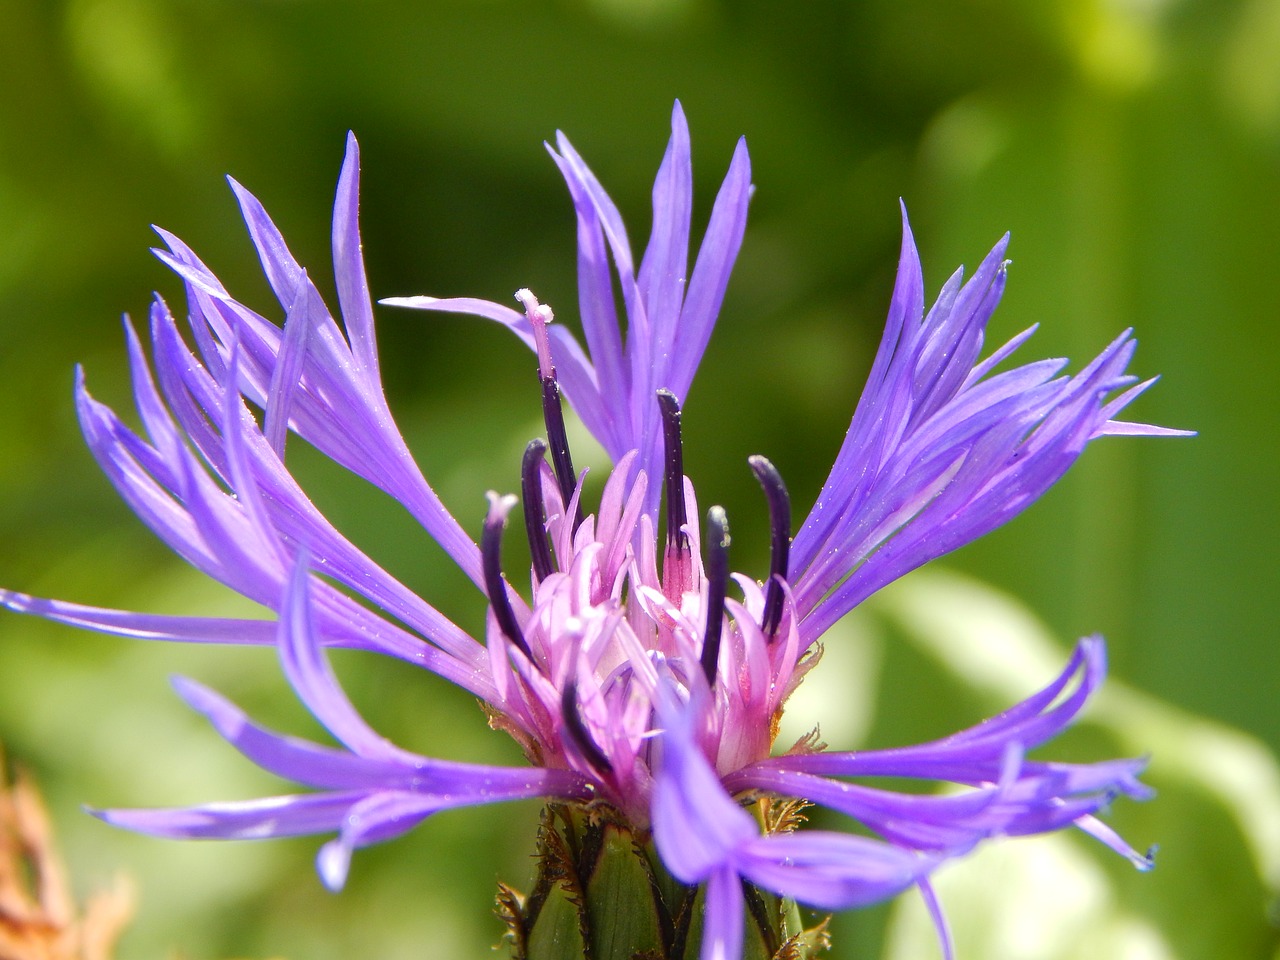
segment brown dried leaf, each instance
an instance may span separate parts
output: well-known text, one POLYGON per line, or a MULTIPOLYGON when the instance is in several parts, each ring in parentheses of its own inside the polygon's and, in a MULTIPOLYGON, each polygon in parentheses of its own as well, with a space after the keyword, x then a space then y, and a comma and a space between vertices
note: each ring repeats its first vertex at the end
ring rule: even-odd
POLYGON ((111 960, 115 943, 133 914, 133 890, 123 878, 117 878, 110 889, 93 895, 82 915, 78 915, 64 867, 56 851, 51 825, 41 798, 29 778, 19 772, 12 787, 6 781, 0 755, 0 956, 6 960, 111 960))

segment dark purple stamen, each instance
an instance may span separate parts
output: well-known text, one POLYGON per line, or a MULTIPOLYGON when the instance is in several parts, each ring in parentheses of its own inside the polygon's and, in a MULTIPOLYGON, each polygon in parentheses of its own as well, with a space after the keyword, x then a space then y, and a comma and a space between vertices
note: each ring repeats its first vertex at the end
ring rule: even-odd
POLYGON ((688 538, 684 529, 687 519, 683 480, 684 476, 681 433, 681 413, 679 403, 674 394, 662 388, 656 393, 662 416, 665 459, 666 539, 668 549, 684 552, 688 546, 688 538))
MULTIPOLYGON (((516 292, 515 297, 524 306, 538 358, 538 373, 541 386, 543 412, 552 459, 552 465, 566 510, 575 490, 577 477, 572 464, 562 410, 561 397, 552 356, 548 327, 553 318, 550 308, 539 303, 531 291, 525 288, 516 292)), ((575 532, 582 521, 580 505, 572 524, 575 532)))
POLYGON ((771 462, 763 456, 755 455, 748 458, 748 462, 763 489, 768 500, 771 530, 771 559, 764 614, 762 618, 762 630, 771 641, 776 634, 781 620, 784 596, 781 581, 787 577, 791 536, 791 518, 789 496, 780 474, 771 462))
MULTIPOLYGON (((551 376, 540 376, 544 420, 547 430, 553 469, 556 476, 563 500, 567 508, 576 487, 576 477, 569 449, 558 384, 553 372, 551 376)), ((580 520, 580 516, 575 522, 575 530, 580 520)))
POLYGON ((482 536, 482 562, 486 589, 498 626, 506 636, 520 651, 531 664, 535 661, 517 621, 507 593, 507 585, 501 571, 501 543, 506 521, 490 517, 485 520, 482 536))
POLYGON ((554 570, 545 527, 545 512, 540 471, 547 447, 541 439, 534 439, 527 445, 522 462, 522 493, 526 528, 535 576, 540 583, 554 570))
POLYGON ((561 700, 562 714, 566 730, 577 749, 590 766, 603 773, 612 773, 613 769, 611 762, 591 737, 584 724, 578 709, 576 694, 576 686, 569 680, 562 691, 561 700))
POLYGON ((730 543, 727 517, 722 507, 714 506, 708 511, 706 533, 706 561, 705 568, 708 587, 706 603, 706 629, 700 659, 704 674, 709 685, 714 686, 722 631, 726 591, 729 572, 727 551, 730 543))

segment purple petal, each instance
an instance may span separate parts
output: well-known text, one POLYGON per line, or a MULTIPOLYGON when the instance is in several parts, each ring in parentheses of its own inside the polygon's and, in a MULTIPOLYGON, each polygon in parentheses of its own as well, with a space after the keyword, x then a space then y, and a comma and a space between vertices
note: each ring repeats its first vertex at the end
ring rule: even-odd
POLYGON ((603 229, 619 272, 624 278, 624 288, 631 285, 634 293, 634 265, 626 229, 618 210, 594 174, 562 133, 557 132, 556 140, 559 154, 547 144, 547 149, 559 167, 572 193, 581 193, 591 205, 603 229))
POLYGON ((750 787, 769 791, 782 796, 802 797, 809 802, 839 811, 863 824, 880 836, 900 845, 914 849, 944 851, 950 854, 966 853, 981 838, 1006 832, 1009 823, 1023 808, 1001 802, 1000 792, 994 787, 959 795, 914 795, 856 785, 815 776, 757 766, 730 777, 727 786, 732 789, 750 787))
POLYGON ((219 567, 190 516, 156 480, 143 469, 122 438, 131 435, 110 409, 94 400, 85 389, 82 371, 77 371, 77 408, 84 440, 100 467, 135 514, 176 552, 198 569, 211 573, 219 567))
POLYGON ((1144 854, 1139 852, 1127 843, 1111 828, 1092 816, 1085 816, 1076 821, 1076 826, 1129 860, 1135 868, 1142 872, 1148 872, 1154 868, 1156 848, 1152 847, 1144 854))
POLYGON ((177 839, 263 839, 335 831, 352 805, 364 797, 364 793, 357 791, 272 797, 248 801, 217 803, 181 808, 88 810, 91 814, 114 826, 151 835, 177 839))
POLYGON ((338 684, 318 642, 308 593, 310 576, 304 556, 300 557, 292 576, 281 609, 279 650, 285 675, 300 698, 317 719, 341 742, 355 753, 367 758, 393 762, 402 758, 403 753, 371 729, 359 715, 338 684))
POLYGON ((1016 335, 996 350, 987 358, 974 366, 964 384, 962 390, 977 382, 983 378, 1027 341, 1038 329, 1039 324, 1035 324, 1016 335))
POLYGON ((863 837, 823 831, 805 831, 761 837, 746 845, 735 857, 740 873, 753 882, 780 895, 823 909, 840 909, 871 904, 897 894, 916 883, 936 866, 936 861, 883 842, 863 837))
POLYGON ((1168 428, 1154 425, 1124 421, 1109 421, 1098 431, 1097 436, 1141 436, 1164 437, 1192 437, 1198 435, 1197 431, 1168 428))
POLYGON ((1111 419, 1148 386, 1125 373, 1135 345, 1126 330, 1076 376, 1049 381, 1059 362, 1046 361, 982 379, 1030 335, 1027 331, 979 363, 985 327, 1004 290, 1006 234, 965 284, 958 270, 945 285, 927 316, 920 318, 923 299, 919 262, 904 213, 903 250, 885 335, 843 445, 813 509, 793 543, 790 572, 805 641, 810 644, 842 616, 875 591, 910 570, 987 533, 1027 507, 1065 473, 1092 438, 1111 432, 1157 435, 1170 433, 1157 427, 1118 425, 1111 419), (1108 393, 1132 387, 1108 402, 1108 393))
POLYGON ((931 882, 928 878, 922 878, 916 882, 928 912, 934 925, 939 941, 943 960, 954 960, 954 941, 944 912, 931 882))
MULTIPOLYGON (((181 443, 172 418, 161 400, 136 331, 132 323, 126 320, 125 324, 126 342, 134 396, 139 415, 152 445, 160 455, 157 462, 162 462, 167 456, 174 456, 181 443)), ((163 308, 161 304, 153 304, 152 311, 163 308)))
POLYGON ((307 327, 311 308, 309 302, 310 285, 303 270, 294 302, 287 312, 282 342, 271 377, 267 397, 263 432, 272 449, 283 458, 293 396, 300 383, 304 363, 307 340, 307 327))
MULTIPOLYGON (((597 383, 597 372, 573 334, 563 323, 553 323, 548 328, 558 380, 563 392, 588 429, 601 443, 615 460, 629 449, 620 438, 619 426, 612 408, 597 383)), ((438 298, 426 296, 384 298, 378 302, 384 305, 421 310, 475 315, 498 322, 514 333, 532 350, 536 349, 531 327, 525 315, 503 305, 476 298, 438 298)))
POLYGON ((819 775, 836 776, 882 776, 950 780, 963 783, 997 782, 1007 746, 1011 742, 1029 750, 1064 731, 1105 677, 1105 646, 1100 637, 1082 639, 1063 673, 1042 690, 1007 711, 946 738, 919 745, 881 750, 795 754, 761 760, 759 766, 819 775), (1050 704, 1078 674, 1079 684, 1072 694, 1051 707, 1050 704))
POLYGON ((55 622, 108 634, 136 639, 183 642, 258 645, 275 645, 277 630, 275 621, 214 618, 210 617, 179 617, 141 613, 89 606, 38 597, 0 589, 0 605, 18 613, 30 614, 55 622))
POLYGON ((359 196, 359 148, 354 134, 348 132, 346 151, 336 193, 332 229, 332 246, 336 285, 340 307, 353 355, 365 379, 372 384, 380 380, 372 307, 363 260, 358 218, 359 196))
POLYGON ((369 758, 272 732, 252 722, 238 707, 207 687, 178 676, 173 681, 175 689, 191 707, 205 716, 225 740, 254 763, 276 775, 318 788, 411 793, 431 798, 437 809, 484 804, 537 797, 581 799, 590 795, 585 779, 571 771, 526 767, 502 767, 453 762, 418 756, 397 750, 393 756, 369 758))
POLYGON ((667 386, 666 368, 671 363, 685 289, 692 202, 692 169, 688 126, 678 100, 673 107, 671 138, 653 186, 653 227, 638 276, 638 284, 651 325, 652 336, 649 355, 655 367, 658 386, 667 386))
POLYGON ((884 331, 867 381, 834 464, 813 508, 794 540, 791 553, 791 571, 803 571, 813 563, 820 549, 841 517, 845 501, 862 482, 861 477, 872 468, 864 453, 869 447, 869 437, 880 419, 878 409, 882 404, 882 389, 891 364, 898 354, 898 344, 907 326, 918 324, 923 316, 924 289, 921 265, 904 204, 901 209, 902 221, 902 238, 899 264, 884 331))
MULTIPOLYGON (((222 430, 237 452, 235 486, 246 494, 230 507, 259 512, 253 524, 257 540, 271 553, 276 539, 308 545, 329 574, 420 632, 457 661, 455 665, 365 609, 356 613, 355 620, 373 624, 355 635, 375 639, 387 652, 421 664, 487 699, 495 699, 492 684, 485 685, 474 667, 484 659, 480 645, 353 547, 319 513, 273 453, 243 408, 226 412, 225 407, 236 400, 199 369, 164 314, 156 316, 157 362, 168 394, 207 460, 218 466, 224 476, 229 476, 228 445, 211 427, 210 418, 235 424, 222 430), (260 489, 261 496, 246 495, 260 489)), ((322 608, 350 607, 350 602, 326 587, 322 592, 322 608)), ((148 468, 171 477, 169 486, 178 487, 177 472, 167 464, 148 462, 148 468)), ((167 445, 179 459, 187 454, 176 438, 167 445)), ((238 367, 245 353, 234 340, 238 367)), ((256 598, 274 604, 269 595, 256 598)), ((283 568, 276 581, 283 584, 283 568)))
POLYGON ((174 676, 172 683, 177 692, 190 707, 205 716, 223 738, 258 766, 280 777, 313 787, 341 790, 371 789, 403 782, 407 787, 413 772, 403 764, 382 759, 373 761, 351 753, 274 733, 254 723, 238 708, 213 690, 186 678, 174 676))
POLYGON ((745 139, 739 139, 728 172, 717 196, 688 287, 673 348, 672 362, 666 386, 680 397, 685 398, 712 332, 745 231, 748 204, 752 193, 750 162, 745 139))
MULTIPOLYGON (((601 403, 608 410, 610 420, 629 431, 629 405, 631 393, 630 369, 624 361, 621 330, 614 300, 614 290, 601 220, 595 208, 574 182, 569 182, 577 220, 579 309, 584 333, 601 389, 601 403)), ((615 437, 624 452, 625 446, 615 437)))
POLYGON ((655 781, 652 806, 654 840, 663 861, 675 876, 686 883, 702 882, 714 868, 729 862, 737 848, 757 835, 758 831, 750 816, 729 798, 708 762, 694 742, 691 727, 693 709, 667 706, 661 719, 666 729, 661 739, 661 760, 655 781))
POLYGON ((282 235, 269 216, 260 201, 233 178, 228 177, 228 181, 239 203, 245 223, 258 254, 265 274, 282 308, 287 311, 296 298, 298 284, 302 281, 302 268, 290 252, 282 235))
MULTIPOLYGON (((654 391, 651 347, 653 336, 646 305, 636 282, 630 245, 620 215, 606 192, 563 134, 557 134, 558 154, 548 146, 548 150, 563 175, 577 210, 588 209, 600 225, 612 253, 627 314, 627 326, 624 353, 627 363, 626 372, 612 371, 621 374, 616 383, 610 382, 611 396, 618 396, 619 384, 626 382, 629 386, 626 406, 613 412, 624 441, 623 449, 612 457, 641 445, 641 417, 652 399, 654 391)), ((612 344, 606 344, 606 358, 612 350, 612 344)), ((600 338, 608 340, 609 334, 602 333, 600 338)))
POLYGON ((336 892, 344 886, 352 852, 356 849, 397 837, 414 828, 430 815, 450 805, 439 798, 406 793, 378 793, 368 797, 352 807, 343 821, 340 836, 322 847, 317 857, 317 870, 326 886, 332 891, 336 892))
POLYGON ((707 878, 704 902, 703 936, 699 960, 741 960, 743 944, 744 920, 744 902, 741 882, 736 872, 730 866, 716 868, 707 878))
MULTIPOLYGON (((290 418, 295 429, 320 450, 400 501, 478 586, 482 581, 479 551, 421 475, 391 417, 379 384, 360 373, 351 349, 304 271, 295 261, 262 206, 248 191, 231 181, 268 277, 286 311, 294 305, 298 286, 307 287, 309 342, 290 418)), ((192 317, 198 340, 207 346, 206 363, 224 362, 233 341, 240 342, 248 360, 240 388, 258 405, 266 405, 269 383, 281 349, 281 333, 277 327, 235 302, 199 262, 178 247, 172 257, 161 257, 190 282, 197 305, 192 317), (214 341, 201 328, 207 323, 217 337, 214 341)))
MULTIPOLYGON (((245 436, 249 429, 256 429, 256 424, 237 391, 227 390, 224 396, 221 425, 229 479, 235 502, 243 509, 241 514, 252 532, 254 544, 269 558, 274 569, 281 571, 287 562, 285 549, 273 526, 257 479, 248 463, 245 448, 245 436)), ((233 347, 228 369, 233 378, 239 367, 239 347, 233 347)))

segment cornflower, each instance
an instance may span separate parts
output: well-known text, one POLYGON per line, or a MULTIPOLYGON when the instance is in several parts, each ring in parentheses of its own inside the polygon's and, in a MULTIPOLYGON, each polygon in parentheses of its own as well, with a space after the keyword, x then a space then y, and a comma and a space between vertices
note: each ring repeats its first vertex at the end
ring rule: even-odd
POLYGON ((576 213, 580 315, 585 346, 527 289, 516 294, 521 310, 477 299, 394 298, 385 304, 487 317, 514 332, 535 353, 547 439, 530 442, 520 467, 523 525, 533 559, 527 596, 505 579, 500 546, 517 498, 490 492, 478 544, 446 509, 421 473, 394 422, 383 391, 358 227, 358 146, 350 136, 337 190, 332 239, 341 328, 259 202, 232 180, 249 233, 285 318, 280 327, 235 299, 183 241, 162 229, 159 256, 185 283, 193 351, 162 298, 150 308, 151 363, 132 325, 125 329, 141 434, 89 395, 79 373, 75 395, 84 437, 103 470, 138 516, 191 565, 276 613, 276 621, 151 615, 0 592, 7 608, 115 635, 175 641, 276 645, 287 681, 341 747, 312 743, 263 729, 222 696, 187 678, 174 681, 179 695, 250 761, 313 792, 176 809, 97 811, 107 823, 165 837, 230 839, 332 833, 316 859, 321 880, 334 891, 345 883, 354 849, 396 837, 443 809, 539 796, 555 804, 544 822, 540 876, 528 901, 503 888, 516 955, 539 956, 538 914, 558 888, 571 892, 585 952, 604 922, 587 901, 595 859, 563 852, 593 830, 598 849, 606 827, 636 840, 651 884, 633 893, 658 915, 624 951, 681 958, 700 921, 703 959, 740 957, 748 935, 779 956, 809 955, 823 937, 798 930, 786 901, 839 910, 919 888, 951 953, 930 875, 986 838, 1040 833, 1074 825, 1146 869, 1152 864, 1095 817, 1115 795, 1146 799, 1139 759, 1073 765, 1026 758, 1076 717, 1105 677, 1103 640, 1082 639, 1059 677, 1015 707, 945 739, 891 750, 827 751, 814 735, 775 757, 770 754, 786 699, 813 665, 825 631, 885 583, 999 526, 1039 497, 1098 436, 1183 433, 1115 419, 1150 384, 1126 373, 1136 343, 1125 330, 1076 375, 1062 375, 1065 360, 1043 360, 996 372, 1034 327, 980 360, 985 327, 1006 286, 1005 236, 966 281, 957 270, 926 314, 920 262, 904 211, 900 264, 881 345, 831 473, 793 540, 788 490, 768 459, 750 458, 771 518, 771 565, 763 580, 730 571, 727 516, 712 506, 704 523, 682 464, 681 415, 742 242, 752 187, 746 142, 739 140, 690 273, 691 165, 687 123, 677 102, 670 141, 653 189, 653 232, 637 271, 621 216, 564 135, 549 150, 568 186, 576 213), (372 561, 320 514, 285 465, 289 432, 399 501, 487 598, 485 638, 474 638, 372 561), (515 737, 530 764, 519 768, 440 761, 401 750, 370 729, 342 691, 323 652, 333 646, 405 659, 478 697, 495 727, 515 737), (563 423, 562 394, 614 463, 594 512, 586 507, 563 423), (864 835, 799 829, 791 800, 820 805, 854 819, 864 835), (850 781, 891 777, 961 786, 960 792, 910 793, 850 781))

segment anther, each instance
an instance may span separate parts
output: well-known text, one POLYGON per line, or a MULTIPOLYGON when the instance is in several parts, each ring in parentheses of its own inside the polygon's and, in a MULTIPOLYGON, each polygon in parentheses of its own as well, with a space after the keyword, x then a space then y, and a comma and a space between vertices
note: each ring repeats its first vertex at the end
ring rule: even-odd
POLYGON ((561 695, 561 706, 565 729, 575 746, 591 767, 603 773, 612 773, 613 767, 608 758, 591 737, 584 724, 578 709, 575 684, 571 680, 566 683, 561 695))
MULTIPOLYGON (((572 498, 576 485, 576 477, 569 448, 556 372, 552 359, 547 326, 554 318, 550 307, 539 303, 530 290, 521 288, 515 296, 523 305, 533 333, 539 364, 542 404, 553 468, 560 489, 563 502, 567 505, 572 498)), ((582 519, 580 506, 573 527, 575 532, 582 519)))
POLYGON ((500 497, 490 492, 490 510, 484 522, 482 536, 482 563, 486 590, 498 625, 503 633, 520 651, 530 663, 534 663, 533 656, 516 618, 507 593, 507 585, 501 571, 501 545, 507 514, 514 502, 514 497, 500 497))
POLYGON ((535 577, 540 582, 546 579, 553 570, 552 560, 549 548, 545 526, 545 511, 540 472, 547 446, 541 439, 534 439, 527 445, 522 462, 522 489, 525 523, 535 577))
POLYGON ((706 577, 707 581, 706 624, 700 662, 709 686, 714 687, 722 631, 727 584, 729 575, 728 558, 728 549, 730 542, 727 517, 722 507, 713 505, 708 512, 706 532, 706 577))
POLYGON ((761 625, 766 637, 772 640, 780 625, 784 597, 781 581, 787 577, 791 536, 791 517, 789 496, 781 475, 769 460, 759 455, 748 457, 748 463, 765 492, 769 508, 771 532, 771 552, 770 573, 766 593, 765 607, 761 625))

